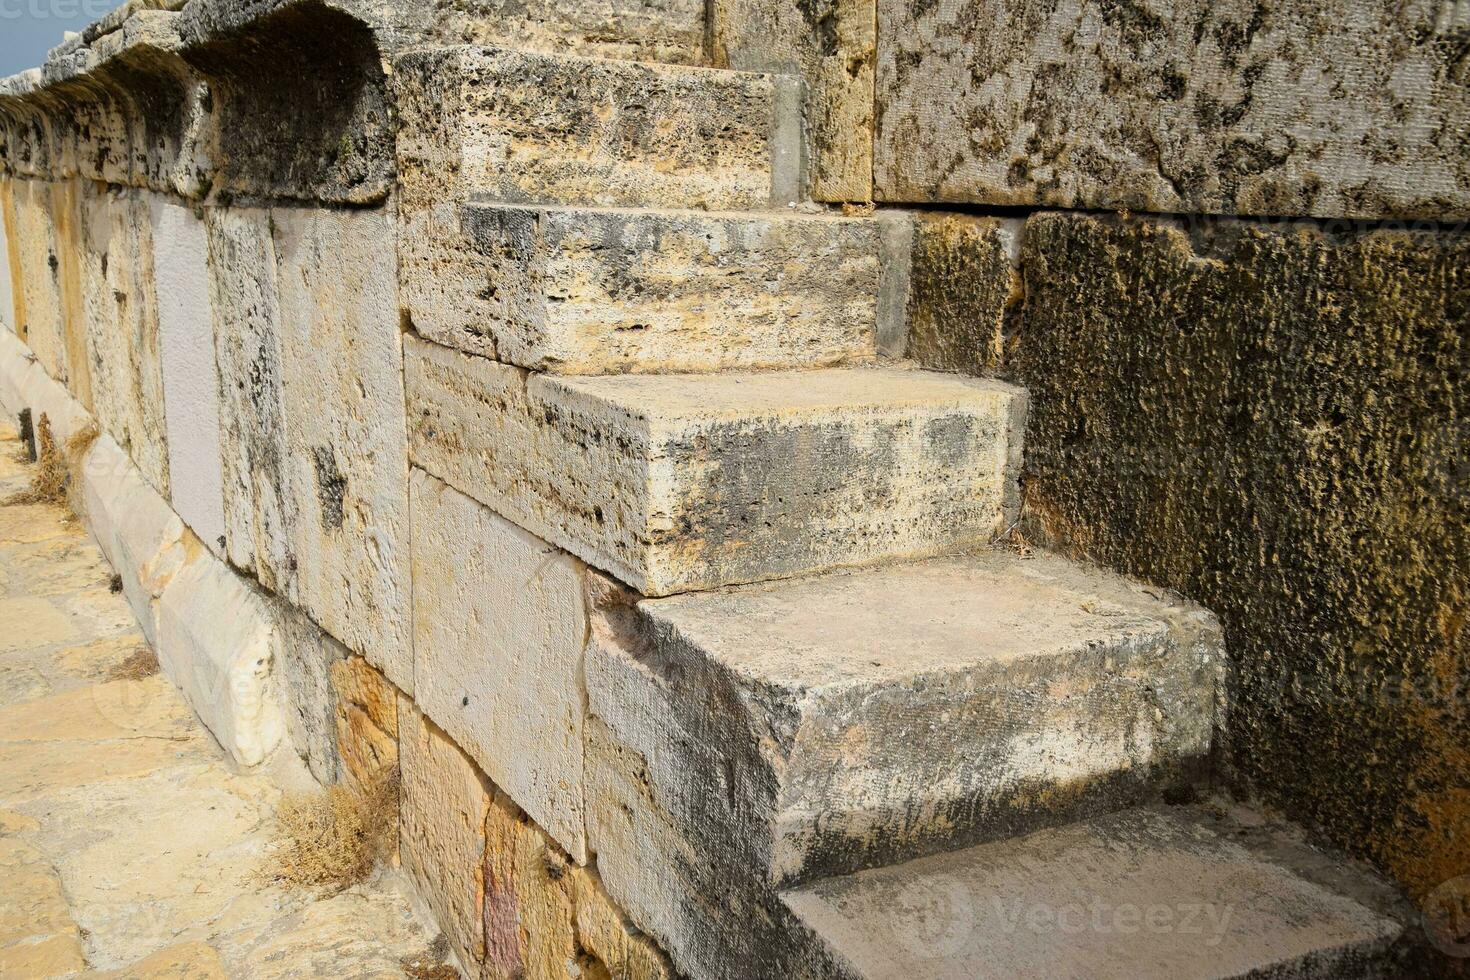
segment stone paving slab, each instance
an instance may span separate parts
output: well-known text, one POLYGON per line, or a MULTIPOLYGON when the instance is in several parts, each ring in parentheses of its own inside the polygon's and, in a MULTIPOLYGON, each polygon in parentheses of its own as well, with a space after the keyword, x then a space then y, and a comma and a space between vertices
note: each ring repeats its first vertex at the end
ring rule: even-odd
MULTIPOLYGON (((268 884, 264 875, 275 830, 273 814, 284 788, 307 789, 314 785, 297 758, 285 752, 259 771, 238 772, 166 678, 138 667, 149 648, 122 595, 112 591, 112 571, 80 524, 63 506, 0 504, 0 977, 290 977, 313 976, 402 977, 405 957, 424 960, 434 933, 415 917, 396 870, 330 897, 268 884)), ((27 484, 29 473, 12 430, 0 432, 0 500, 27 484)))

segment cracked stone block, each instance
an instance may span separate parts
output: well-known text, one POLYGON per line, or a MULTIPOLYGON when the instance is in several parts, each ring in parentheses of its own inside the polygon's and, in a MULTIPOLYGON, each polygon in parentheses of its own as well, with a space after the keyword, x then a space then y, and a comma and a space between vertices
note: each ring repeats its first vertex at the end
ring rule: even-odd
POLYGON ((824 945, 842 955, 849 978, 946 977, 994 980, 1022 975, 1098 977, 1113 980, 1142 976, 1329 977, 1378 975, 1390 959, 1383 955, 1404 930, 1355 887, 1343 887, 1341 871, 1278 831, 1272 838, 1190 808, 1127 810, 1058 829, 821 882, 786 895, 786 901, 824 945))
POLYGON ((466 975, 477 976, 485 954, 484 924, 486 821, 494 790, 464 752, 439 728, 422 715, 406 697, 400 697, 398 710, 401 783, 400 808, 400 853, 403 867, 445 932, 466 975))
POLYGON ((741 820, 756 863, 776 883, 847 871, 1051 822, 1081 810, 1113 808, 1205 767, 1214 745, 1225 658, 1219 624, 1199 607, 1154 598, 1143 586, 1051 556, 1024 558, 997 549, 963 556, 639 602, 631 609, 617 607, 586 655, 590 706, 623 740, 665 769, 652 776, 662 786, 704 772, 712 784, 696 790, 730 802, 720 821, 741 820))
POLYGON ((405 298, 416 332, 437 342, 534 369, 574 375, 825 366, 873 357, 879 280, 879 236, 874 222, 817 216, 471 205, 455 212, 446 234, 408 235, 403 240, 405 298))
POLYGON ((217 354, 223 395, 221 406, 227 552, 235 563, 254 570, 263 584, 305 610, 322 628, 381 669, 400 689, 413 689, 408 637, 407 470, 392 217, 385 210, 221 209, 209 215, 217 354))
POLYGON ((587 862, 581 782, 585 693, 581 673, 587 622, 583 599, 583 567, 579 561, 508 522, 478 502, 417 469, 412 473, 410 510, 413 516, 415 695, 418 705, 479 764, 485 773, 579 863, 587 862))
POLYGON ((474 43, 669 63, 696 63, 703 58, 705 0, 583 0, 574 4, 555 0, 434 0, 426 28, 428 39, 436 45, 474 43))
POLYGON ((1146 7, 1087 1, 1060 5, 1029 0, 961 0, 944 4, 880 4, 878 9, 877 128, 873 160, 879 200, 1200 213, 1364 218, 1417 217, 1444 220, 1470 215, 1470 164, 1459 125, 1470 112, 1463 58, 1464 15, 1438 3, 1403 4, 1397 0, 1290 0, 1281 4, 1171 0, 1146 7))
POLYGON ((399 115, 398 166, 405 217, 440 203, 473 200, 532 203, 681 207, 721 210, 755 209, 795 200, 794 174, 785 171, 792 158, 777 152, 775 142, 785 134, 776 79, 760 74, 481 48, 451 48, 412 52, 395 63, 394 84, 399 115))
POLYGON ((172 508, 217 556, 224 553, 225 531, 223 512, 220 430, 220 386, 217 372, 209 287, 208 244, 204 224, 192 209, 154 197, 151 209, 154 283, 157 302, 172 508))
POLYGON ((907 557, 920 557, 984 542, 1011 523, 1020 503, 1016 480, 1025 407, 1024 392, 1004 384, 903 370, 859 369, 760 374, 575 378, 539 375, 409 338, 405 355, 413 463, 536 534, 652 596, 907 557))
POLYGON ((256 591, 223 563, 202 550, 172 578, 160 597, 156 651, 161 667, 221 745, 243 766, 259 765, 281 741, 286 730, 274 673, 279 652, 279 630, 267 598, 256 591))

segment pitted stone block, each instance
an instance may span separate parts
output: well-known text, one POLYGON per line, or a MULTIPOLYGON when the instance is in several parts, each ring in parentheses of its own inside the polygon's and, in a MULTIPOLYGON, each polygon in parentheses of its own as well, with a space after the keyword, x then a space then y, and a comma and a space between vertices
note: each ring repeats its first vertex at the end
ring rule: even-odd
POLYGON ((667 594, 903 557, 920 557, 980 543, 1010 524, 1019 505, 1016 477, 1025 404, 1024 392, 1003 384, 902 370, 860 369, 751 374, 568 378, 538 375, 410 338, 405 347, 412 457, 416 464, 530 530, 649 594, 667 594))
POLYGON ((769 75, 482 48, 452 48, 414 52, 398 59, 393 86, 399 115, 398 170, 404 213, 409 216, 442 201, 490 200, 498 202, 748 209, 794 200, 796 188, 773 144, 782 131, 776 80, 769 75))
POLYGON ((415 697, 422 710, 474 758, 488 776, 580 863, 587 862, 581 785, 584 702, 582 660, 587 628, 582 563, 503 519, 479 503, 417 469, 412 475, 414 603, 415 697))
POLYGON ((703 56, 705 3, 701 0, 579 0, 573 4, 561 0, 434 0, 427 22, 428 39, 435 44, 495 44, 542 51, 572 53, 670 63, 698 63, 703 56))
POLYGON ((531 368, 569 374, 597 374, 825 366, 873 357, 879 278, 879 238, 874 221, 776 213, 752 214, 473 205, 442 215, 450 224, 440 232, 402 237, 404 295, 417 332, 437 342, 531 368))

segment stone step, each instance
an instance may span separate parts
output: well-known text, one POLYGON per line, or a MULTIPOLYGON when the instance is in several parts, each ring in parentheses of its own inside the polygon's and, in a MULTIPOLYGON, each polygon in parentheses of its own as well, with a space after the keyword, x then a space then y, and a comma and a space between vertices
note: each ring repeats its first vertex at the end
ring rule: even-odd
POLYGON ((705 23, 705 0, 458 0, 454 4, 436 3, 426 32, 429 41, 436 44, 497 44, 519 48, 675 63, 699 63, 704 57, 705 23))
POLYGON ((442 203, 468 200, 737 210, 765 208, 797 199, 800 156, 798 81, 766 74, 623 61, 492 48, 460 47, 411 52, 395 62, 394 93, 398 111, 398 169, 403 210, 410 215, 442 203))
POLYGON ((404 347, 412 462, 528 530, 649 595, 663 595, 907 557, 924 557, 984 542, 1011 523, 1019 507, 1017 480, 1026 401, 1024 392, 1002 383, 897 369, 833 369, 805 372, 576 378, 536 374, 409 337, 404 347))
MULTIPOLYGON (((586 658, 590 706, 615 738, 645 759, 665 812, 704 812, 686 829, 695 851, 738 852, 740 862, 778 884, 841 873, 1022 832, 1087 813, 1130 805, 1206 772, 1214 745, 1225 663, 1220 627, 1208 612, 1117 576, 1047 554, 1025 559, 1006 550, 986 549, 959 556, 619 605, 608 602, 586 658)), ((598 842, 605 875, 618 850, 598 842)), ((590 833, 616 809, 604 805, 590 833)))
POLYGON ((439 343, 536 370, 570 374, 681 372, 826 366, 874 357, 880 271, 880 239, 877 221, 776 212, 753 214, 470 204, 452 211, 445 225, 400 239, 404 302, 417 332, 439 343))
POLYGON ((979 980, 1025 976, 1109 980, 1261 977, 1334 978, 1385 975, 1403 928, 1381 901, 1381 887, 1363 872, 1306 848, 1278 828, 1252 829, 1198 808, 1140 808, 1011 840, 824 881, 784 895, 787 905, 852 978, 909 978, 913 980, 979 980))

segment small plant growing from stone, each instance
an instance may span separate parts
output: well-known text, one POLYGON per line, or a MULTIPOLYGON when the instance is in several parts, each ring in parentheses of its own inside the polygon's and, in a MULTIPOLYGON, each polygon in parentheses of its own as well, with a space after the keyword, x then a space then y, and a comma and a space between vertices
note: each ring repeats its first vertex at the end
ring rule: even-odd
POLYGON ((69 492, 78 483, 73 472, 100 434, 95 424, 88 424, 76 432, 68 439, 64 449, 57 444, 47 415, 43 413, 37 422, 35 430, 37 467, 30 486, 11 495, 2 502, 6 505, 29 504, 68 505, 69 492))
POLYGON ((285 795, 276 814, 279 835, 263 877, 290 888, 320 889, 332 895, 367 880, 380 860, 390 852, 397 823, 398 777, 394 771, 361 788, 341 782, 316 791, 285 795))

